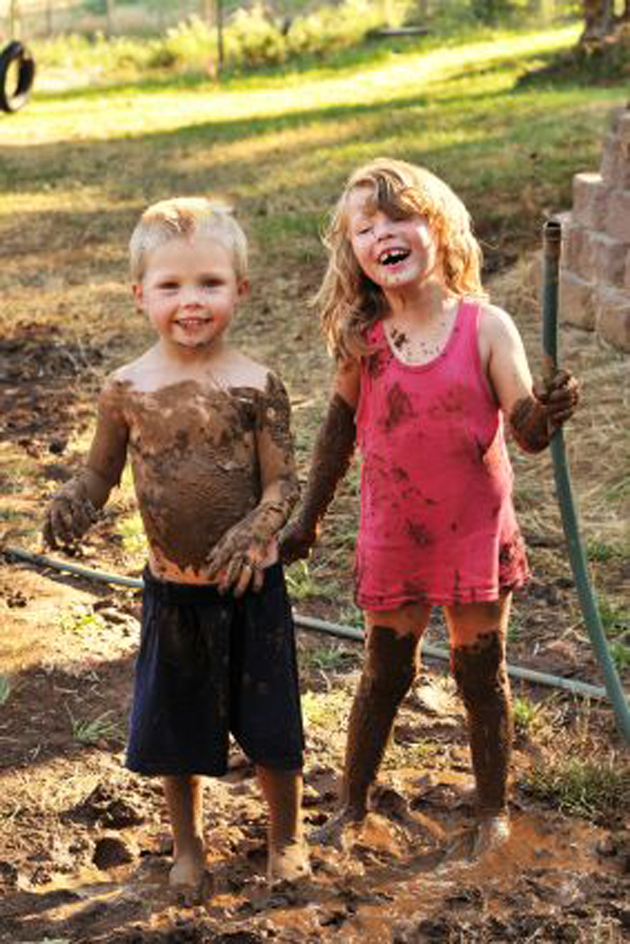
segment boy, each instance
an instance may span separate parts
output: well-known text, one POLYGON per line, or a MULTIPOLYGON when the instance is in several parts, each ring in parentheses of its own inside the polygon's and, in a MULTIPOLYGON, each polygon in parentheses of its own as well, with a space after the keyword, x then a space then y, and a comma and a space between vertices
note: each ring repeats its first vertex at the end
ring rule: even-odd
POLYGON ((107 380, 99 401, 97 428, 85 466, 54 497, 45 520, 44 540, 53 547, 75 541, 87 530, 120 478, 129 452, 137 497, 148 544, 148 564, 145 571, 141 644, 137 663, 127 766, 138 773, 162 776, 174 837, 173 885, 200 887, 204 876, 201 775, 220 776, 226 772, 229 730, 254 763, 270 813, 268 875, 271 880, 294 879, 309 872, 300 819, 303 743, 292 620, 275 539, 297 500, 298 488, 289 423, 290 405, 283 385, 271 372, 229 346, 225 335, 238 303, 247 293, 247 246, 244 234, 229 211, 204 199, 181 198, 159 202, 144 213, 130 239, 130 259, 134 298, 157 334, 157 342, 135 361, 116 370, 107 380))

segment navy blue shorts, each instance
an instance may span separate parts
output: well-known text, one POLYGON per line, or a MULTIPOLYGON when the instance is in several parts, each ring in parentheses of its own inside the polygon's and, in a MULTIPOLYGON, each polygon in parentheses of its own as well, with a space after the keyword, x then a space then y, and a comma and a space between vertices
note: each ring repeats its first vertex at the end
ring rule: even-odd
POLYGON ((226 774, 230 731, 246 755, 258 765, 293 771, 302 767, 303 735, 293 621, 281 564, 266 568, 263 588, 258 592, 248 591, 238 600, 231 594, 222 595, 213 587, 158 581, 145 569, 144 580, 141 641, 137 660, 127 764, 131 770, 148 775, 199 775, 221 776, 226 774))

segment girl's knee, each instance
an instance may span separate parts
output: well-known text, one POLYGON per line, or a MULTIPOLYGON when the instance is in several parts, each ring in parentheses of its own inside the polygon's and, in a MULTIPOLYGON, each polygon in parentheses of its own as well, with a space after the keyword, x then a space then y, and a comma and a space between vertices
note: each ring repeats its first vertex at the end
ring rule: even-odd
POLYGON ((419 646, 419 639, 413 632, 401 635, 393 627, 376 625, 371 627, 368 639, 366 663, 364 669, 364 677, 371 686, 381 690, 386 690, 404 696, 413 683, 417 673, 417 654, 419 646))
POLYGON ((452 652, 452 666, 453 674, 459 690, 466 704, 487 702, 494 695, 507 696, 508 685, 502 633, 493 629, 478 635, 473 643, 454 646, 452 652))

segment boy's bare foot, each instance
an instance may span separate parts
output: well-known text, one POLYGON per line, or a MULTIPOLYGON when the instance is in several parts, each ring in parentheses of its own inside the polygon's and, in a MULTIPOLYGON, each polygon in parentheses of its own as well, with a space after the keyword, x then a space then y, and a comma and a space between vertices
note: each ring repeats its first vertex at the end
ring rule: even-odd
POLYGON ((367 813, 360 814, 356 811, 345 808, 334 815, 322 826, 312 831, 309 836, 309 842, 324 845, 331 845, 339 849, 343 846, 342 840, 343 832, 347 826, 354 826, 355 828, 361 825, 365 820, 367 813))
POLYGON ((269 846, 267 877, 269 882, 294 881, 310 876, 311 873, 308 850, 303 840, 297 840, 275 847, 269 846))
POLYGON ((477 858, 487 852, 495 850, 506 842, 510 836, 510 824, 508 814, 501 814, 491 817, 482 819, 477 823, 472 854, 472 858, 477 858))

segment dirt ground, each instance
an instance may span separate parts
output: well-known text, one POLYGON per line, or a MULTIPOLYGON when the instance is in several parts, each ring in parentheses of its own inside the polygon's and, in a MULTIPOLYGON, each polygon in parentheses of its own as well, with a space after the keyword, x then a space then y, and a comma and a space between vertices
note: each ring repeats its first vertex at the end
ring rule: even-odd
MULTIPOLYGON (((205 820, 211 888, 204 900, 190 903, 168 889, 169 836, 159 784, 124 770, 125 733, 138 631, 138 592, 80 579, 15 561, 7 553, 0 563, 0 673, 8 686, 0 700, 0 943, 23 942, 125 944, 286 941, 391 942, 622 942, 630 931, 628 797, 589 818, 574 815, 529 789, 528 771, 562 755, 612 762, 620 770, 628 761, 609 706, 599 699, 587 702, 548 688, 514 682, 515 695, 532 709, 532 722, 518 724, 512 788, 513 837, 503 849, 474 862, 468 858, 467 829, 471 821, 471 776, 462 710, 443 662, 429 660, 399 715, 392 743, 365 828, 347 834, 342 851, 312 846, 313 878, 300 884, 269 889, 265 882, 265 814, 249 763, 235 749, 227 777, 207 782, 205 820)), ((2 519, 3 545, 40 550, 37 528, 45 500, 76 464, 92 424, 94 393, 106 372, 147 339, 124 333, 123 318, 99 331, 100 316, 124 305, 122 290, 109 286, 94 288, 90 324, 53 318, 62 305, 82 305, 90 289, 60 284, 54 271, 41 273, 49 307, 38 301, 23 259, 22 280, 9 287, 21 317, 7 320, 0 346, 0 415, 3 428, 2 519)), ((599 551, 591 566, 611 617, 622 619, 630 581, 630 563, 621 551, 628 519, 628 360, 580 332, 564 332, 564 358, 585 384, 582 412, 567 437, 586 538, 599 551)), ((549 458, 529 459, 514 454, 518 504, 535 578, 517 603, 510 640, 510 662, 602 686, 602 680, 581 619, 554 499, 549 458)), ((360 646, 300 630, 299 646, 308 740, 304 812, 307 830, 324 822, 335 806, 346 719, 360 664, 360 646)), ((237 339, 284 373, 294 402, 302 469, 318 411, 325 400, 328 368, 315 329, 305 318, 291 330, 319 352, 298 363, 262 325, 269 313, 255 292, 237 339)), ((317 580, 314 591, 296 599, 297 612, 343 623, 349 620, 352 526, 357 494, 348 486, 331 513, 331 523, 310 567, 317 580)), ((494 298, 514 312, 531 352, 537 351, 536 289, 530 262, 495 279, 494 298)), ((111 512, 86 541, 79 563, 137 577, 111 512)), ((305 290, 296 278, 275 289, 291 305, 305 290)), ((430 641, 444 635, 437 614, 430 641)), ((629 627, 619 625, 616 638, 627 643, 629 627)), ((113 511, 129 511, 123 497, 113 511)))

